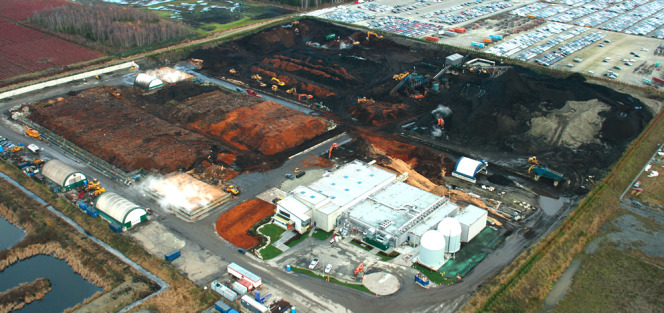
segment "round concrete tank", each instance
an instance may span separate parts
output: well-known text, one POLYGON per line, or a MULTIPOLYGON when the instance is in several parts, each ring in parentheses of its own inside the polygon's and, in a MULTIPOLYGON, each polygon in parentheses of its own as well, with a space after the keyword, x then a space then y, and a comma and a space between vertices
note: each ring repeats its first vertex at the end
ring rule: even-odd
POLYGON ((436 230, 429 230, 422 235, 420 242, 419 262, 426 266, 433 267, 438 266, 443 263, 445 250, 445 241, 444 237, 442 233, 436 230))
POLYGON ((455 253, 460 250, 461 237, 462 229, 460 223, 456 219, 449 217, 445 217, 439 224, 437 230, 443 234, 445 243, 445 253, 455 253))

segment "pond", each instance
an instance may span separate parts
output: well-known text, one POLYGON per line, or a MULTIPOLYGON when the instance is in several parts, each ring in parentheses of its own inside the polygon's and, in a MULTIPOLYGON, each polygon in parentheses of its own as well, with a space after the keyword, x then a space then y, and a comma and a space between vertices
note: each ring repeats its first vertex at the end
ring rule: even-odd
POLYGON ((15 226, 4 219, 0 217, 0 250, 9 249, 23 238, 25 234, 23 230, 15 226))
POLYGON ((7 268, 0 273, 0 292, 6 291, 17 286, 21 283, 28 283, 43 277, 47 278, 51 281, 52 289, 41 301, 36 301, 29 304, 17 311, 22 313, 33 312, 61 312, 82 302, 87 298, 99 291, 104 290, 95 286, 73 271, 66 261, 58 259, 49 255, 39 255, 34 257, 21 261, 7 268))

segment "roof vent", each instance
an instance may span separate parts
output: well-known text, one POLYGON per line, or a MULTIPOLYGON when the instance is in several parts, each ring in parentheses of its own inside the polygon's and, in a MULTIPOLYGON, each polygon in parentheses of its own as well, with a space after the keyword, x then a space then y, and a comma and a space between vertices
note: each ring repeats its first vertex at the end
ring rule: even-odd
POLYGON ((304 194, 305 194, 305 191, 302 191, 299 193, 304 194))
POLYGON ((333 183, 330 184, 333 186, 335 186, 337 184, 333 182, 333 183))
POLYGON ((373 173, 368 176, 372 177, 374 176, 374 175, 373 173))
POLYGON ((312 199, 316 197, 313 195, 309 197, 312 198, 312 199))
POLYGON ((336 199, 336 196, 333 196, 330 198, 335 199, 336 199))
POLYGON ((347 174, 345 177, 344 175, 344 178, 348 178, 347 174))
POLYGON ((358 180, 358 184, 361 184, 363 182, 359 181, 358 180))
POLYGON ((345 191, 349 191, 348 187, 347 189, 346 187, 345 191))

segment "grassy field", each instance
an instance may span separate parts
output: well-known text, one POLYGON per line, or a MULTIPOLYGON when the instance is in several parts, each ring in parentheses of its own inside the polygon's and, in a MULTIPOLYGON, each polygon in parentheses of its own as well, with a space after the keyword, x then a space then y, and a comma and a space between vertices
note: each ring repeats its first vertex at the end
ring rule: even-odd
POLYGON ((664 269, 658 266, 634 256, 631 252, 626 252, 607 244, 602 246, 593 254, 582 256, 582 265, 574 276, 572 285, 563 299, 558 303, 553 312, 563 312, 567 313, 584 312, 656 312, 664 308, 664 279, 664 269))
POLYGON ((325 232, 319 229, 316 229, 313 234, 312 237, 317 239, 320 240, 325 240, 332 236, 333 232, 325 232))
MULTIPOLYGON (((46 201, 58 210, 71 218, 84 228, 87 232, 114 247, 125 255, 170 284, 169 289, 141 304, 138 308, 150 308, 165 312, 197 312, 212 305, 217 299, 213 292, 204 290, 195 285, 178 271, 162 259, 153 256, 145 250, 128 236, 112 232, 108 227, 108 223, 99 218, 92 219, 70 203, 54 194, 45 186, 37 183, 29 178, 15 167, 7 163, 3 159, 0 163, 0 170, 14 179, 46 201)), ((115 311, 116 307, 101 311, 115 311)))
POLYGON ((284 229, 274 224, 266 224, 260 228, 260 233, 268 237, 269 237, 271 242, 276 242, 285 231, 284 229))
POLYGON ((329 277, 329 282, 337 284, 358 290, 372 294, 374 293, 367 288, 361 284, 355 284, 342 282, 332 277, 317 274, 309 270, 301 268, 295 267, 291 267, 292 271, 304 274, 308 276, 324 280, 328 280, 329 277))
POLYGON ((533 312, 541 308, 544 299, 555 282, 572 261, 595 236, 601 227, 620 213, 618 197, 640 171, 643 165, 649 159, 659 146, 661 138, 664 137, 664 113, 660 112, 637 139, 629 147, 609 174, 599 183, 594 188, 562 224, 558 229, 524 252, 506 268, 487 283, 463 307, 462 312, 533 312))

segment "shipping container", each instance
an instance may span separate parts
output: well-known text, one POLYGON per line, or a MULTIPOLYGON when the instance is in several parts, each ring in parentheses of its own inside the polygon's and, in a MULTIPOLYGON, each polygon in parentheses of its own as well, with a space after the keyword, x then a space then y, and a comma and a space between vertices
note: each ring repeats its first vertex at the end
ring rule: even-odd
POLYGON ((503 39, 501 35, 491 35, 488 37, 494 40, 501 40, 503 39))
POLYGON ((643 79, 643 83, 648 84, 646 85, 650 85, 652 82, 650 79, 644 78, 643 79))
POLYGON ((430 36, 426 36, 425 39, 431 41, 435 42, 439 41, 439 38, 430 36))
POLYGON ((652 81, 656 82, 660 84, 664 84, 664 79, 658 78, 660 77, 652 77, 652 81))
MULTIPOLYGON (((235 263, 230 263, 227 268, 228 273, 239 279, 245 278, 250 281, 255 288, 259 288, 262 284, 262 279, 257 275, 247 270, 235 263)), ((298 175, 306 172, 302 171, 298 175)))
POLYGON ((78 200, 76 203, 76 204, 80 209, 85 211, 89 210, 89 205, 83 201, 82 200, 78 200))
POLYGON ((430 282, 430 281, 426 276, 421 273, 417 273, 419 274, 415 275, 415 281, 419 284, 423 286, 428 286, 430 282))
POLYGON ((178 258, 181 254, 180 250, 174 250, 166 254, 165 255, 165 260, 169 262, 174 260, 178 258))
POLYGON ((254 289, 252 283, 248 280, 245 278, 238 280, 238 284, 239 283, 246 287, 248 291, 252 291, 254 289))
POLYGON ((458 33, 449 31, 445 31, 444 34, 445 36, 454 37, 458 36, 458 33))
POLYGON ((21 169, 25 168, 31 165, 33 163, 27 162, 23 162, 18 164, 18 168, 21 169))
POLYGON ((250 311, 254 313, 265 313, 269 312, 269 309, 263 305, 257 302, 249 296, 246 295, 241 298, 241 304, 250 311))
POLYGON ((231 286, 231 289, 239 295, 244 295, 248 292, 247 287, 243 285, 238 282, 234 282, 231 286))
POLYGON ((215 303, 215 309, 220 312, 223 313, 228 313, 231 309, 231 307, 227 304, 220 300, 215 303))
POLYGON ((492 41, 493 40, 489 38, 485 38, 482 40, 486 43, 491 43, 492 41))
POLYGON ((460 33, 466 33, 467 30, 465 28, 459 27, 455 27, 454 30, 455 28, 455 32, 460 33))
POLYGON ((93 217, 97 217, 99 214, 98 210, 94 208, 90 207, 92 208, 89 208, 86 212, 89 216, 93 217))
POLYGON ((123 231, 123 229, 121 225, 115 222, 109 224, 109 228, 115 232, 119 233, 123 231))

